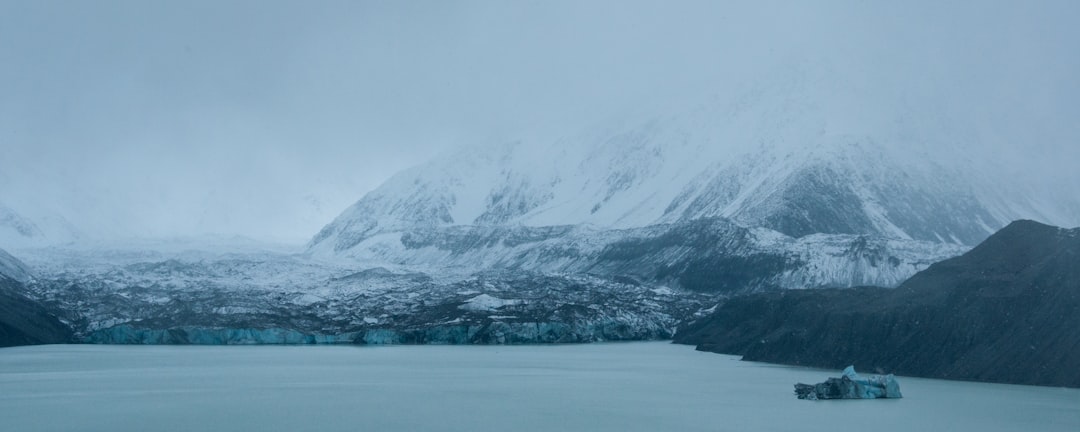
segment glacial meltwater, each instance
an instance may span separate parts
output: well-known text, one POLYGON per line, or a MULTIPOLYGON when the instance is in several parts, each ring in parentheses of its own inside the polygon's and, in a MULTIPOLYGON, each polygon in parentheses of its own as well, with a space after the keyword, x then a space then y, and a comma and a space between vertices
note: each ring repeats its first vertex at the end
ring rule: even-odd
POLYGON ((409 431, 800 431, 804 430, 945 431, 1080 431, 1080 390, 948 381, 900 377, 903 400, 799 401, 792 392, 795 382, 816 383, 840 372, 743 362, 735 357, 698 352, 687 346, 651 342, 578 345, 512 346, 128 346, 62 345, 0 349, 0 431, 409 431))

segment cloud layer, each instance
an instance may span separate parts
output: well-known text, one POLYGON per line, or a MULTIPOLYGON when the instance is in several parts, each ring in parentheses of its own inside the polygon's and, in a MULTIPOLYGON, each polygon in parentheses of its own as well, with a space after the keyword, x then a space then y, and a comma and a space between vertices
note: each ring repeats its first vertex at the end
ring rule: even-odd
POLYGON ((60 212, 76 225, 102 236, 163 236, 220 233, 302 241, 390 174, 460 144, 542 135, 555 137, 598 125, 680 111, 706 98, 726 98, 779 69, 812 65, 817 70, 835 70, 845 85, 856 86, 867 109, 884 100, 940 111, 942 122, 961 117, 977 138, 966 151, 1015 162, 1006 174, 1046 187, 1080 186, 1073 164, 1080 159, 1080 89, 1074 77, 1080 76, 1080 6, 1075 2, 971 2, 966 4, 851 2, 438 2, 161 2, 113 1, 105 2, 7 2, 0 5, 0 187, 0 203, 60 212))

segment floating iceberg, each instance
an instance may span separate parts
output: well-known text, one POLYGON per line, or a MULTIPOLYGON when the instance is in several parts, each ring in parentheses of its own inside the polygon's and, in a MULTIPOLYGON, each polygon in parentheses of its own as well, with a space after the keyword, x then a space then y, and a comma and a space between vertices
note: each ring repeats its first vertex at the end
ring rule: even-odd
POLYGON ((823 399, 865 399, 888 398, 902 398, 898 383, 893 375, 871 375, 863 378, 856 373, 853 366, 848 366, 842 373, 842 378, 828 378, 825 382, 812 385, 799 383, 795 385, 795 392, 798 398, 814 400, 823 399))

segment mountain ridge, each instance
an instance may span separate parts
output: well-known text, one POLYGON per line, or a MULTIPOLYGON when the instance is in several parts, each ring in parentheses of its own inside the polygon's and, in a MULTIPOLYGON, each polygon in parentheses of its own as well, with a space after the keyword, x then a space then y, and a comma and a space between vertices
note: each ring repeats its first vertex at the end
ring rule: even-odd
POLYGON ((848 72, 826 62, 796 61, 745 82, 690 108, 616 122, 592 124, 580 130, 525 134, 520 138, 480 142, 458 148, 397 174, 344 211, 309 241, 309 251, 327 256, 338 254, 377 234, 452 226, 545 226, 582 225, 614 230, 721 217, 748 228, 768 228, 796 238, 814 233, 868 235, 974 246, 1013 220, 1028 218, 1059 225, 1080 224, 1078 200, 1027 187, 1001 175, 1011 162, 979 149, 983 138, 971 124, 975 121, 938 106, 913 105, 906 96, 853 85, 848 72), (865 101, 875 100, 872 110, 865 101))
POLYGON ((777 292, 731 299, 707 317, 680 328, 674 341, 698 345, 699 350, 741 355, 748 360, 832 368, 855 363, 858 368, 937 378, 1080 387, 1080 373, 1072 366, 1080 363, 1080 299, 1080 228, 1064 229, 1029 221, 1014 221, 966 254, 934 264, 893 289, 873 288, 777 292))
MULTIPOLYGON (((775 154, 772 150, 732 157, 727 162, 712 164, 680 180, 667 178, 653 166, 619 166, 626 158, 589 162, 601 173, 572 179, 558 172, 528 173, 516 169, 513 162, 502 166, 504 158, 481 158, 464 162, 462 171, 438 165, 459 163, 466 155, 401 173, 353 205, 320 231, 309 244, 310 250, 341 252, 376 234, 457 225, 522 225, 535 227, 584 224, 607 229, 637 228, 660 223, 676 223, 711 217, 725 217, 747 227, 765 227, 797 238, 813 233, 879 235, 884 237, 973 245, 1006 223, 998 215, 1004 212, 981 202, 974 192, 944 170, 936 174, 914 173, 875 157, 865 144, 853 143, 844 150, 859 154, 830 161, 823 157, 805 158, 797 152, 775 154), (490 174, 472 174, 487 170, 490 174)), ((640 150, 660 155, 665 149, 640 150)))

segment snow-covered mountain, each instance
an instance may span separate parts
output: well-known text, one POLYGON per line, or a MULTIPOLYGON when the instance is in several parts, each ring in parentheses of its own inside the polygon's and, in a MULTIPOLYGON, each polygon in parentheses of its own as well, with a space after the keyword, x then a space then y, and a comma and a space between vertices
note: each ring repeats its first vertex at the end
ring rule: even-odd
POLYGON ((232 251, 191 252, 184 243, 107 250, 42 248, 19 251, 40 279, 29 284, 31 298, 55 310, 82 341, 116 343, 504 343, 669 338, 674 327, 732 296, 761 291, 866 285, 895 286, 935 262, 959 255, 1013 219, 1030 218, 1067 226, 1080 223, 1077 198, 1051 199, 998 175, 1001 161, 977 152, 979 135, 935 105, 918 103, 835 80, 828 70, 785 72, 680 113, 596 126, 579 133, 530 135, 518 140, 464 147, 396 175, 349 208, 314 237, 303 255, 248 246, 232 251))
POLYGON ((678 115, 654 117, 644 121, 594 129, 558 138, 528 138, 506 144, 469 146, 400 173, 350 207, 310 241, 311 251, 326 256, 344 253, 376 235, 452 226, 540 226, 585 225, 603 229, 627 229, 720 216, 746 228, 766 228, 796 238, 811 234, 851 234, 972 246, 1014 219, 1028 218, 1066 225, 1080 221, 1077 203, 1036 196, 996 174, 1001 163, 991 155, 976 153, 980 138, 967 124, 932 106, 911 106, 901 97, 874 101, 874 109, 866 109, 868 98, 879 96, 859 88, 841 85, 821 72, 808 71, 805 77, 775 79, 728 97, 719 98, 678 115))
POLYGON ((35 247, 68 243, 80 238, 81 236, 78 230, 64 218, 57 214, 46 211, 35 211, 27 215, 0 201, 0 247, 10 248, 35 247))
POLYGON ((1011 219, 1011 213, 980 201, 969 182, 930 161, 925 167, 908 168, 874 152, 872 145, 858 141, 787 151, 773 148, 723 157, 702 166, 708 152, 648 136, 651 132, 639 131, 630 136, 613 136, 608 144, 580 159, 564 160, 566 153, 557 153, 552 163, 521 144, 486 150, 469 150, 399 174, 345 211, 312 240, 312 249, 342 251, 375 234, 447 226, 545 226, 585 224, 608 229, 632 228, 721 216, 744 226, 769 228, 794 237, 817 233, 881 235, 885 237, 965 244, 977 242, 1011 219), (536 167, 551 164, 546 170, 536 167))
POLYGON ((999 174, 1003 162, 978 151, 981 137, 965 120, 938 106, 914 104, 905 97, 847 84, 828 68, 794 68, 677 114, 596 127, 557 138, 535 136, 499 144, 467 146, 394 176, 346 210, 312 239, 308 250, 313 256, 439 272, 497 269, 634 276, 640 280, 712 292, 744 292, 772 288, 872 285, 894 286, 932 262, 959 254, 1016 218, 1026 218, 1067 225, 1080 222, 1078 200, 1035 194, 999 174))

